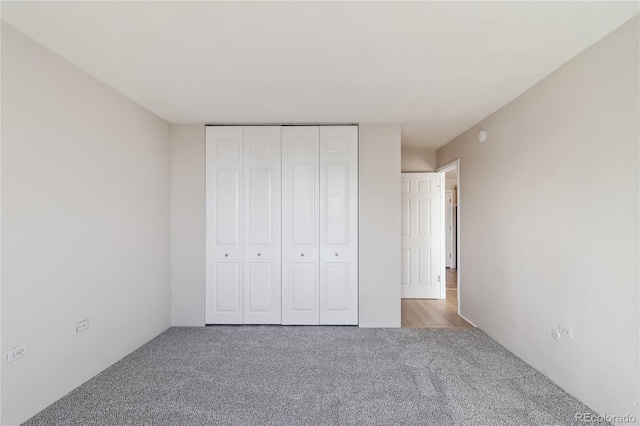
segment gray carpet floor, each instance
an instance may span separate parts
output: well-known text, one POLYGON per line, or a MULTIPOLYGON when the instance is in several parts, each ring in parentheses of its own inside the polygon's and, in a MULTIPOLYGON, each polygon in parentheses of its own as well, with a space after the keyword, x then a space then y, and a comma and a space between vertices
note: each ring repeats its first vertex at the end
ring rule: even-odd
POLYGON ((362 329, 354 327, 218 326, 200 328, 171 328, 29 420, 24 425, 397 425, 562 425, 582 424, 575 420, 576 413, 593 412, 479 330, 467 329, 362 329))

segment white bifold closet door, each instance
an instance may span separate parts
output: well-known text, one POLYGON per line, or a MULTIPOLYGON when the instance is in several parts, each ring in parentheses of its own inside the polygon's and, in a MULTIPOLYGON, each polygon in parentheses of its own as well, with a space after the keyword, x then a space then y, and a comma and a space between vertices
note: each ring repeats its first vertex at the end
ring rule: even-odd
POLYGON ((282 128, 283 176, 282 196, 283 200, 283 243, 282 324, 329 324, 354 325, 358 323, 358 258, 357 237, 358 139, 357 126, 292 126, 282 128))
POLYGON ((319 151, 319 126, 284 126, 282 130, 282 256, 283 268, 282 277, 283 281, 282 294, 282 324, 315 325, 320 323, 319 285, 320 279, 320 241, 319 178, 320 174, 319 151))
POLYGON ((281 143, 280 126, 206 126, 206 133, 206 306, 206 324, 281 324, 281 175, 281 143))

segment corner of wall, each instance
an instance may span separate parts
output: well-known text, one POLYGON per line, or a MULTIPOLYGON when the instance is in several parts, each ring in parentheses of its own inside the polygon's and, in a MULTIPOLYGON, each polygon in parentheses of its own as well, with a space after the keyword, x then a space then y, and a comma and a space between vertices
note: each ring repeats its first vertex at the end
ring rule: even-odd
POLYGON ((2 358, 2 424, 19 424, 165 330, 170 324, 170 151, 169 124, 3 23, 2 28, 2 236, 2 353, 18 345, 27 344, 28 354, 8 364, 6 358, 2 358), (90 329, 76 333, 76 324, 83 319, 90 319, 90 329))
POLYGON ((171 325, 176 326, 205 326, 205 146, 205 124, 172 124, 171 129, 171 212, 171 289, 171 325))
POLYGON ((426 147, 402 146, 401 151, 401 172, 432 172, 436 170, 436 148, 426 147))

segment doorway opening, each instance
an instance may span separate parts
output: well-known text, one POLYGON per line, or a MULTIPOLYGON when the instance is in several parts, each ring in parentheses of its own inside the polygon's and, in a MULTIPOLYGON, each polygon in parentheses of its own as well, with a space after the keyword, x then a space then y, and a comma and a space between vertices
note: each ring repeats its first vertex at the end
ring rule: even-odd
MULTIPOLYGON (((433 232, 437 234, 437 247, 432 247, 437 255, 431 257, 429 269, 435 270, 438 281, 433 283, 438 287, 437 292, 430 295, 414 297, 411 293, 403 290, 401 304, 401 326, 409 328, 473 328, 472 324, 459 315, 460 271, 459 243, 460 239, 459 214, 458 208, 460 199, 459 159, 442 167, 436 172, 421 175, 431 175, 437 184, 437 201, 431 217, 427 221, 434 224, 433 232)), ((402 251, 403 255, 403 271, 401 279, 401 287, 406 290, 410 281, 409 274, 416 268, 411 268, 410 264, 415 262, 419 264, 427 262, 419 256, 427 250, 416 250, 416 255, 411 254, 411 248, 415 245, 421 248, 424 242, 416 242, 416 236, 411 233, 411 239, 407 239, 407 233, 411 231, 411 207, 406 192, 408 187, 405 183, 402 188, 403 196, 402 210, 403 214, 403 225, 402 229, 403 241, 402 251)), ((409 180, 403 176, 403 182, 409 180)))
POLYGON ((457 246, 458 248, 458 224, 459 176, 457 162, 453 167, 447 167, 439 172, 441 176, 441 184, 444 191, 443 219, 440 227, 442 231, 444 248, 442 255, 444 266, 445 285, 446 299, 450 308, 459 314, 459 296, 458 263, 457 246))

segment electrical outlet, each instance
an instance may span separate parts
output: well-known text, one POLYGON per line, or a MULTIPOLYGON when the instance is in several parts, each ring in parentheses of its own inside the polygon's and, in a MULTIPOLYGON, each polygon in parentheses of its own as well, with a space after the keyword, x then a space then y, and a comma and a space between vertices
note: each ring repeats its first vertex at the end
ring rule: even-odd
POLYGON ((84 331, 90 328, 90 323, 88 319, 87 319, 77 323, 77 327, 76 329, 77 333, 83 332, 84 331))
POLYGON ((562 325, 558 325, 558 330, 561 335, 570 339, 573 339, 573 329, 566 327, 562 325))
POLYGON ((12 349, 8 351, 7 356, 8 363, 16 360, 26 355, 27 353, 27 345, 25 344, 20 346, 19 346, 12 349))

